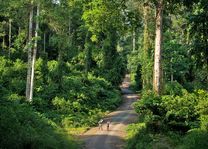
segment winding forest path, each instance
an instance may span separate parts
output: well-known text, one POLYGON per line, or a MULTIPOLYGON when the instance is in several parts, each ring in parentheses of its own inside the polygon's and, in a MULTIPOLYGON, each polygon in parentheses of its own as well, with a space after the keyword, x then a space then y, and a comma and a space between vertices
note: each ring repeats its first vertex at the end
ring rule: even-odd
POLYGON ((85 144, 83 148, 86 149, 119 149, 123 148, 124 142, 124 137, 126 136, 125 129, 126 128, 128 124, 133 123, 136 119, 137 115, 134 111, 131 105, 134 102, 138 99, 138 96, 135 94, 130 90, 129 91, 130 80, 129 75, 126 75, 126 76, 121 86, 121 88, 123 95, 124 102, 123 103, 117 110, 107 115, 104 119, 103 130, 99 130, 98 127, 91 128, 90 130, 83 134, 83 137, 85 144), (108 132, 107 129, 106 122, 109 120, 111 122, 110 125, 110 129, 108 132))

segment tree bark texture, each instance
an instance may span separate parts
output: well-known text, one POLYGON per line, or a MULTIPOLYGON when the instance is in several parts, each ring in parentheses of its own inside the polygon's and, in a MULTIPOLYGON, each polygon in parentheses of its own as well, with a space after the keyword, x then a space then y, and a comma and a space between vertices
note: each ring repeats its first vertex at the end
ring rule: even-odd
POLYGON ((150 67, 151 60, 150 53, 151 52, 150 50, 152 46, 151 45, 151 40, 152 42, 150 35, 150 28, 149 30, 151 23, 151 10, 150 5, 147 1, 145 4, 144 2, 143 11, 144 28, 143 37, 143 56, 142 73, 142 83, 143 89, 150 89, 152 86, 152 71, 150 67))
POLYGON ((132 38, 132 46, 134 48, 132 48, 134 52, 136 48, 136 37, 135 28, 133 29, 132 38))
POLYGON ((31 8, 29 18, 29 24, 28 39, 28 43, 29 41, 28 48, 28 62, 27 71, 27 75, 26 90, 26 97, 27 101, 30 101, 30 91, 31 83, 30 85, 31 81, 31 71, 32 55, 32 39, 33 23, 33 2, 31 2, 32 7, 31 8))
POLYGON ((153 79, 153 90, 159 95, 161 94, 162 86, 162 74, 161 61, 162 45, 162 27, 163 11, 163 0, 160 0, 156 8, 156 30, 155 45, 154 62, 153 79))
POLYGON ((39 12, 40 6, 38 3, 37 7, 36 22, 35 37, 35 41, 33 50, 32 61, 32 65, 31 70, 32 68, 31 72, 32 70, 31 74, 31 78, 30 89, 30 93, 29 100, 32 101, 33 95, 34 85, 35 65, 36 57, 37 53, 37 49, 38 43, 37 45, 38 40, 38 36, 39 24, 39 12))

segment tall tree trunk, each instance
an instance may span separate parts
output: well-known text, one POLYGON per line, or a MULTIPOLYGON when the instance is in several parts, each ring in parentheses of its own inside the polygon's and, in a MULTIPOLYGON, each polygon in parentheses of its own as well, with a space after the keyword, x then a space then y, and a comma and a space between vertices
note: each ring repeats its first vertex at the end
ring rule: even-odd
POLYGON ((5 46, 5 34, 3 37, 2 48, 3 46, 3 52, 4 54, 5 46))
POLYGON ((149 30, 150 26, 151 18, 150 19, 151 14, 151 10, 149 2, 145 2, 143 7, 143 11, 144 17, 143 15, 144 25, 143 42, 143 53, 142 70, 142 85, 143 89, 150 89, 151 87, 152 74, 150 70, 151 69, 150 66, 151 61, 150 54, 148 54, 152 51, 150 51, 151 47, 150 28, 149 30))
POLYGON ((37 52, 37 45, 38 39, 36 38, 38 38, 39 22, 39 14, 40 4, 38 3, 37 7, 36 22, 35 37, 35 41, 33 51, 32 61, 32 65, 31 70, 32 68, 31 76, 30 91, 29 100, 32 101, 33 96, 34 80, 35 64, 37 52))
POLYGON ((156 29, 155 46, 154 61, 153 84, 153 90, 159 95, 161 94, 162 86, 162 74, 161 61, 162 45, 162 27, 163 11, 163 0, 159 0, 159 1, 156 8, 156 29))
POLYGON ((136 37, 135 28, 133 28, 132 35, 132 48, 134 52, 136 48, 136 37))
POLYGON ((26 90, 26 97, 27 101, 31 101, 30 98, 30 91, 31 83, 30 85, 31 81, 31 71, 32 55, 32 39, 33 23, 33 1, 31 1, 31 8, 29 18, 29 24, 28 39, 29 44, 28 49, 28 62, 27 75, 26 90))
POLYGON ((12 23, 11 25, 12 21, 13 20, 9 19, 9 54, 8 55, 10 59, 11 53, 11 33, 12 23))

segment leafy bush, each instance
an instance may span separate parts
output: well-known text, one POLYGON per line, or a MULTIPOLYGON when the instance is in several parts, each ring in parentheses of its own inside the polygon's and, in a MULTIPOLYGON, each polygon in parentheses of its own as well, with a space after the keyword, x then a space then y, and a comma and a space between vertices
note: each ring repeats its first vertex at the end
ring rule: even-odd
POLYGON ((120 94, 117 90, 113 89, 113 87, 110 82, 106 81, 104 78, 96 77, 89 73, 87 79, 80 74, 69 76, 64 76, 61 84, 57 84, 56 82, 52 82, 48 85, 42 85, 47 87, 38 91, 39 98, 34 98, 33 104, 36 109, 41 112, 49 112, 45 109, 51 110, 52 108, 53 110, 49 117, 59 124, 64 127, 73 127, 88 126, 96 124, 98 119, 103 115, 106 110, 111 110, 115 108, 120 104, 121 100, 120 94), (62 89, 60 92, 60 86, 62 89))
POLYGON ((142 93, 142 97, 140 101, 136 102, 134 105, 136 112, 140 114, 140 113, 142 114, 149 113, 149 111, 151 111, 153 115, 162 115, 163 111, 161 108, 160 103, 161 105, 161 98, 153 93, 154 92, 148 91, 142 93))
POLYGON ((165 113, 164 109, 161 105, 161 98, 150 91, 145 91, 147 92, 143 92, 141 100, 135 103, 134 106, 136 110, 136 112, 140 114, 143 118, 143 122, 145 122, 147 127, 147 129, 151 129, 151 130, 156 132, 162 129, 164 129, 163 125, 163 121, 165 113))
POLYGON ((125 63, 126 63, 124 58, 120 56, 113 58, 113 63, 109 65, 109 68, 101 68, 94 71, 94 72, 96 76, 100 76, 109 82, 115 87, 116 87, 121 83, 124 76, 126 72, 126 67, 125 63))
POLYGON ((161 149, 166 148, 164 149, 174 148, 173 142, 170 137, 165 135, 152 133, 152 132, 148 130, 146 124, 144 123, 139 123, 137 124, 132 124, 128 126, 127 130, 128 134, 127 139, 127 143, 125 148, 128 149, 150 149, 154 148, 161 149))
POLYGON ((134 132, 133 138, 129 140, 128 144, 129 148, 141 148, 144 146, 147 148, 152 148, 152 146, 159 148, 177 148, 181 149, 196 148, 205 148, 208 146, 207 142, 208 128, 208 96, 208 92, 203 90, 198 90, 193 93, 189 93, 185 90, 182 89, 182 95, 178 96, 176 94, 172 95, 166 95, 159 97, 155 95, 151 92, 145 92, 143 93, 141 101, 136 102, 135 105, 136 110, 140 115, 140 122, 144 122, 146 127, 146 133, 136 131, 134 127, 127 131, 134 132), (142 139, 146 137, 150 139, 146 145, 146 140, 142 139))
POLYGON ((189 93, 184 90, 182 90, 182 96, 167 95, 160 97, 155 95, 151 92, 147 92, 143 93, 142 98, 141 100, 135 103, 135 107, 136 111, 140 114, 145 115, 145 119, 150 125, 151 123, 150 127, 154 127, 157 125, 165 125, 172 130, 175 130, 185 132, 192 128, 200 127, 199 126, 199 119, 200 115, 208 115, 207 107, 208 103, 207 101, 208 97, 207 93, 204 91, 198 91, 198 93, 189 93))
POLYGON ((139 123, 137 124, 132 124, 128 126, 127 130, 128 134, 127 139, 127 144, 125 148, 128 149, 145 149, 150 148, 152 147, 150 143, 151 143, 152 139, 150 134, 147 134, 147 131, 145 123, 139 123))
POLYGON ((34 95, 33 102, 29 105, 25 104, 25 90, 26 84, 27 64, 20 60, 13 61, 9 60, 4 57, 0 57, 0 96, 2 97, 2 101, 0 100, 3 104, 0 105, 1 123, 0 134, 0 148, 73 148, 73 146, 68 143, 72 143, 72 141, 65 138, 65 132, 62 131, 71 127, 86 127, 96 125, 98 120, 104 115, 106 111, 116 108, 120 103, 122 99, 118 90, 114 89, 111 79, 116 79, 115 83, 118 84, 121 80, 123 73, 123 64, 119 64, 124 60, 118 58, 116 64, 122 65, 119 69, 112 68, 111 78, 109 80, 105 79, 100 74, 96 76, 92 73, 89 72, 87 77, 82 74, 84 60, 80 64, 77 60, 74 67, 70 62, 52 60, 48 61, 40 58, 36 60, 35 69, 34 95))
POLYGON ((183 91, 183 86, 176 81, 172 81, 174 82, 169 82, 165 84, 165 95, 174 95, 174 96, 178 95, 182 95, 183 94, 182 89, 183 91))
POLYGON ((17 103, 21 103, 19 102, 24 101, 22 100, 26 98, 17 94, 13 93, 14 94, 7 94, 9 95, 4 98, 6 98, 10 101, 16 102, 17 103))
POLYGON ((188 93, 181 96, 176 96, 176 97, 168 95, 162 97, 162 102, 161 104, 164 109, 165 109, 166 113, 164 116, 164 122, 172 129, 180 131, 185 131, 185 132, 191 128, 191 127, 195 127, 196 121, 198 116, 195 110, 195 106, 197 103, 196 98, 197 98, 195 94, 188 94, 188 93))
MULTIPOLYGON (((8 90, 10 92, 5 92, 3 93, 7 93, 11 94, 11 92, 16 93, 20 95, 23 95, 25 90, 26 84, 25 86, 26 74, 26 64, 22 61, 18 59, 16 61, 12 62, 8 60, 7 61, 4 57, 0 57, 0 83, 2 86, 2 90, 4 87, 4 91, 8 90)), ((7 96, 7 94, 4 94, 4 96, 7 96)))
POLYGON ((208 115, 208 92, 203 90, 198 90, 196 93, 198 100, 198 105, 196 105, 196 110, 198 114, 203 115, 208 115))
POLYGON ((201 115, 199 119, 200 119, 200 125, 202 130, 208 131, 208 115, 201 115))
POLYGON ((52 60, 53 61, 48 61, 47 65, 48 67, 47 66, 48 70, 48 75, 50 80, 49 81, 49 82, 53 82, 57 83, 58 81, 59 78, 60 80, 60 76, 59 67, 58 69, 59 65, 58 61, 52 60))
POLYGON ((201 117, 199 117, 201 129, 204 130, 208 130, 208 92, 203 90, 198 90, 196 94, 197 94, 198 99, 198 103, 195 107, 195 108, 197 112, 196 113, 201 117))
POLYGON ((32 108, 25 104, 19 104, 5 101, 1 101, 0 108, 0 118, 1 116, 0 123, 0 148, 11 148, 9 149, 16 148, 14 149, 23 148, 29 148, 33 149, 40 148, 74 148, 73 145, 72 141, 66 138, 57 131, 58 130, 58 126, 54 123, 39 113, 35 112, 32 108))
POLYGON ((178 146, 179 149, 194 149, 198 148, 202 149, 206 149, 208 145, 208 132, 203 130, 198 129, 194 129, 190 131, 189 131, 187 135, 183 138, 181 145, 178 146))

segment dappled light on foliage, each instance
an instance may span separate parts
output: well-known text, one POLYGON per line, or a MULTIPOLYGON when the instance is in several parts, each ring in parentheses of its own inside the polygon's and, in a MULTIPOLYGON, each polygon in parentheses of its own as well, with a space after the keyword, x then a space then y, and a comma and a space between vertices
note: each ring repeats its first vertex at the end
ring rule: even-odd
POLYGON ((122 101, 122 94, 129 94, 126 98, 132 97, 132 93, 138 93, 141 100, 134 103, 135 110, 138 114, 138 122, 129 126, 126 147, 130 149, 153 148, 203 148, 207 147, 208 119, 208 6, 207 0, 117 0, 111 1, 105 0, 0 0, 0 148, 29 148, 33 149, 40 148, 81 148, 77 136, 83 134, 89 127, 96 126, 98 121, 108 113, 121 105, 122 101), (126 74, 131 81, 123 89, 121 84, 126 74))

